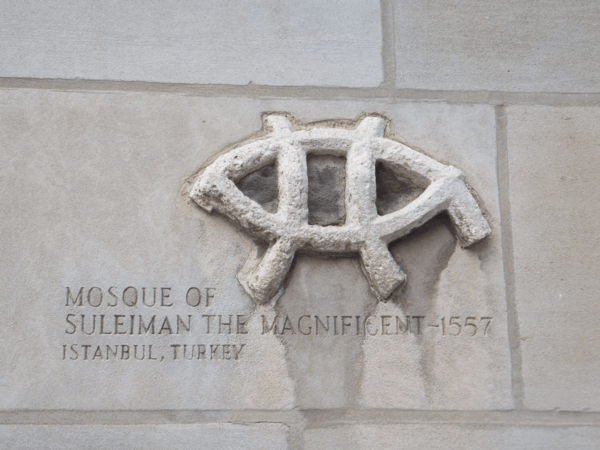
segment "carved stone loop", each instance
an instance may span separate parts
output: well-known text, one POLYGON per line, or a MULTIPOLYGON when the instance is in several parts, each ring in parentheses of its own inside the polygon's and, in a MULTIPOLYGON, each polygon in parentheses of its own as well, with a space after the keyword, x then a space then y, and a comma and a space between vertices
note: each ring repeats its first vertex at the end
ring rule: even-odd
POLYGON ((286 116, 273 113, 265 118, 272 131, 263 139, 235 148, 208 166, 195 182, 190 195, 193 200, 210 213, 214 207, 249 233, 269 243, 269 248, 256 269, 249 275, 240 280, 251 297, 257 302, 264 303, 272 299, 280 289, 298 249, 322 253, 359 253, 366 278, 378 298, 386 299, 407 279, 388 249, 389 243, 407 234, 443 211, 447 211, 462 247, 466 247, 486 237, 491 230, 476 201, 465 185, 462 172, 454 167, 444 165, 400 143, 384 137, 386 121, 378 116, 366 116, 355 129, 327 128, 294 129, 286 116), (307 157, 308 153, 346 157, 346 185, 345 189, 346 223, 340 226, 308 225, 308 194, 307 157), (377 214, 375 165, 382 161, 396 173, 424 189, 423 193, 404 208, 383 216, 377 214), (269 213, 239 190, 235 183, 248 174, 274 162, 277 166, 279 207, 276 213, 269 213))

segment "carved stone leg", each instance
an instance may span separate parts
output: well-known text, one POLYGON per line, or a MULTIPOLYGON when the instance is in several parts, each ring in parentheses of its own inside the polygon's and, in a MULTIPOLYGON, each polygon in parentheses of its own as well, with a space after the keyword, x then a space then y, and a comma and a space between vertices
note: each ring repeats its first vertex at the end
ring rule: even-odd
POLYGON ((369 280, 371 286, 380 299, 386 299, 406 280, 406 276, 402 271, 392 256, 387 247, 386 243, 381 240, 370 240, 361 248, 360 253, 365 274, 369 280))
POLYGON ((270 247, 256 269, 246 282, 247 286, 250 290, 253 298, 260 303, 265 303, 273 298, 280 288, 290 268, 293 261, 296 249, 295 243, 289 239, 281 238, 270 247))
POLYGON ((447 209, 449 215, 453 223, 461 247, 465 248, 481 240, 490 234, 491 230, 487 221, 482 214, 476 201, 463 182, 453 184, 453 195, 452 200, 447 209))

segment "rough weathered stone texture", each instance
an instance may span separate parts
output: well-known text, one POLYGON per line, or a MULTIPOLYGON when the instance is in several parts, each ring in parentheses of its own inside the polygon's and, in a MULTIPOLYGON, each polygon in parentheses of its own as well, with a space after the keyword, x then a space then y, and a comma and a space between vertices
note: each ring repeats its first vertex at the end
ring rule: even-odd
POLYGON ((97 450, 130 449, 159 450, 169 449, 174 450, 212 449, 235 450, 288 450, 288 427, 281 424, 265 424, 247 425, 222 424, 166 425, 73 425, 69 426, 53 425, 0 425, 0 450, 30 450, 34 449, 55 450, 97 450))
MULTIPOLYGON (((4 409, 245 409, 340 408, 469 409, 511 408, 512 404, 496 176, 495 121, 493 107, 416 103, 214 98, 160 94, 59 92, 39 90, 0 90, 0 169, 1 181, 0 287, 11 296, 0 305, 0 407, 4 409), (460 249, 447 218, 441 217, 389 247, 408 277, 408 285, 385 304, 371 294, 355 257, 331 259, 300 254, 277 305, 256 305, 235 278, 251 254, 262 257, 260 245, 221 216, 208 214, 189 201, 184 181, 192 183, 200 168, 215 160, 215 153, 230 147, 261 128, 261 112, 288 111, 304 122, 334 117, 355 119, 365 112, 380 112, 391 119, 391 134, 435 159, 463 170, 492 228, 491 236, 466 250, 460 249), (170 333, 138 334, 115 336, 115 315, 152 317, 170 316, 175 329, 175 316, 192 317, 192 332, 170 333), (90 353, 85 362, 83 345, 153 345, 153 357, 165 356, 165 361, 106 360, 90 353), (221 352, 218 360, 183 358, 181 347, 176 361, 171 345, 245 345, 237 361, 221 352), (171 287, 165 306, 152 306, 124 306, 121 295, 127 286, 137 287, 140 303, 146 286, 146 303, 152 303, 153 287, 171 287), (106 316, 111 335, 82 335, 80 314, 85 314, 88 326, 93 314, 106 316), (185 303, 187 289, 191 286, 202 287, 203 302, 196 308, 185 303), (103 289, 105 303, 100 307, 89 306, 87 297, 93 285, 103 289), (66 306, 66 286, 76 295, 82 286, 85 306, 66 306), (225 324, 232 314, 233 329, 213 318, 211 334, 207 334, 205 315, 221 315, 225 324), (396 315, 404 322, 411 315, 411 332, 396 333, 396 315), (315 334, 315 315, 329 322, 329 331, 315 334), (245 316, 247 334, 237 334, 237 315, 245 316), (78 360, 69 349, 63 361, 63 345, 78 344, 78 360), (277 314, 280 332, 265 331, 277 314), (375 313, 366 336, 361 320, 375 313), (359 315, 360 332, 345 325, 359 315), (215 288, 208 307, 204 288, 215 288), (65 318, 75 313, 76 333, 65 318), (120 297, 115 308, 109 289, 120 297), (486 334, 485 328, 488 316, 493 318, 486 334), (288 315, 295 333, 284 322, 288 315), (441 334, 442 317, 448 333, 441 334)), ((100 299, 97 288, 89 297, 94 304, 100 299)))
POLYGON ((278 208, 278 182, 277 171, 274 164, 263 167, 251 173, 239 180, 236 185, 241 192, 259 204, 268 212, 275 213, 278 208))
POLYGON ((377 211, 379 215, 385 215, 403 208, 419 196, 424 191, 406 178, 394 173, 388 166, 378 162, 376 165, 376 201, 377 211))
POLYGON ((600 88, 600 53, 598 49, 600 42, 600 3, 593 1, 568 2, 504 0, 489 2, 474 0, 460 0, 451 2, 394 0, 396 68, 396 87, 435 90, 489 90, 531 92, 598 92, 600 88))
POLYGON ((387 450, 410 450, 422 448, 432 450, 459 449, 464 450, 488 449, 493 450, 534 450, 597 449, 600 442, 600 429, 591 427, 532 427, 438 424, 365 425, 358 425, 311 429, 306 431, 304 437, 304 450, 328 449, 333 450, 368 450, 372 449, 387 450))
POLYGON ((385 301, 405 282, 406 276, 400 269, 388 249, 389 244, 406 236, 436 216, 445 213, 450 219, 458 241, 463 248, 471 246, 488 236, 491 230, 477 202, 465 184, 463 172, 452 166, 446 166, 401 143, 385 138, 386 120, 378 116, 367 116, 354 126, 346 129, 327 127, 294 126, 284 114, 265 115, 265 137, 236 148, 221 156, 200 174, 189 196, 210 214, 214 207, 251 235, 270 243, 266 253, 250 275, 240 274, 240 280, 252 298, 260 303, 270 302, 279 293, 292 265, 296 253, 300 251, 337 256, 347 253, 359 254, 362 269, 377 298, 385 301), (329 187, 331 192, 346 190, 345 204, 348 209, 345 220, 334 227, 311 223, 310 196, 311 187, 318 183, 308 167, 309 155, 345 157, 348 161, 345 168, 346 176, 329 187), (381 217, 377 210, 376 164, 382 161, 426 191, 402 210, 381 217), (261 168, 275 163, 277 167, 280 205, 276 213, 267 213, 261 205, 244 195, 235 184, 238 180, 261 168))
POLYGON ((308 223, 322 226, 335 225, 342 225, 345 221, 346 215, 345 198, 346 176, 346 158, 327 155, 307 155, 307 167, 308 189, 307 201, 308 207, 308 223))
POLYGON ((381 14, 378 0, 355 2, 349 7, 343 3, 314 0, 291 2, 248 0, 234 2, 205 2, 177 1, 166 4, 161 1, 134 1, 105 4, 91 0, 67 1, 2 2, 0 9, 0 38, 4 44, 0 47, 0 77, 13 77, 145 81, 173 83, 302 85, 351 86, 355 87, 378 86, 382 80, 381 45, 381 14))
POLYGON ((508 108, 508 146, 516 295, 520 327, 525 395, 525 406, 536 409, 600 410, 600 359, 597 352, 600 347, 600 303, 597 298, 600 287, 600 227, 600 210, 598 203, 600 196, 600 108, 567 108, 521 106, 508 108))

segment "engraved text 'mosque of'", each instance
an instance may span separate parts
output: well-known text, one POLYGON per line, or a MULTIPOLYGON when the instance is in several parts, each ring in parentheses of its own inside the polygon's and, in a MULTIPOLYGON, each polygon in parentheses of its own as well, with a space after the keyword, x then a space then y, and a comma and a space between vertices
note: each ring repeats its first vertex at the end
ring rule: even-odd
POLYGON ((465 185, 462 172, 453 166, 444 165, 400 143, 384 137, 386 120, 379 116, 367 116, 354 129, 310 127, 295 130, 285 114, 266 115, 266 125, 272 130, 265 138, 233 149, 208 166, 195 182, 190 195, 193 200, 210 213, 214 207, 249 233, 269 243, 269 248, 255 270, 248 275, 238 277, 244 288, 256 302, 267 303, 279 292, 298 249, 324 253, 358 253, 369 284, 379 299, 387 299, 407 278, 388 250, 388 243, 406 235, 442 211, 447 211, 462 247, 466 247, 486 237, 491 230, 476 201, 465 185), (345 223, 340 226, 310 225, 308 219, 308 193, 307 154, 342 156, 346 158, 345 223), (379 161, 384 163, 400 176, 409 180, 425 191, 420 196, 402 209, 383 216, 378 215, 376 205, 376 165, 379 161), (273 214, 268 212, 238 189, 236 182, 246 175, 276 162, 278 181, 278 210, 273 214))

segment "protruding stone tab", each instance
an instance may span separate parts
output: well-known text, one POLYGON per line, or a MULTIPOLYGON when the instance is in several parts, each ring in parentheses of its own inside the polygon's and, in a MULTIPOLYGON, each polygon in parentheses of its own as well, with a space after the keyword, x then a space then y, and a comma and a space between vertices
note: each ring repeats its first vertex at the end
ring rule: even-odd
POLYGON ((387 123, 383 118, 376 116, 368 116, 362 120, 356 129, 356 132, 366 137, 379 137, 383 138, 385 130, 387 123))
POLYGON ((292 125, 286 116, 282 115, 273 114, 266 117, 266 122, 272 129, 274 134, 278 135, 282 134, 285 135, 291 133, 292 129, 292 125))

